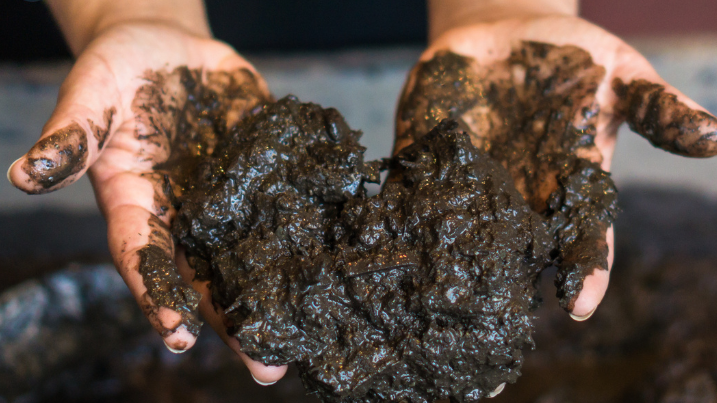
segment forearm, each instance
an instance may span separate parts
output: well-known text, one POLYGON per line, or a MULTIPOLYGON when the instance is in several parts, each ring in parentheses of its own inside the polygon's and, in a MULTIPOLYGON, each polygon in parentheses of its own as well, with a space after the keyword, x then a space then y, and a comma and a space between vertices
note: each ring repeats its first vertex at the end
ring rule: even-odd
POLYGON ((576 16, 578 12, 578 0, 429 0, 428 4, 429 20, 429 42, 433 41, 444 32, 452 28, 480 22, 487 22, 502 19, 546 15, 571 15, 576 16))
POLYGON ((157 22, 175 26, 200 37, 209 37, 211 34, 205 11, 203 0, 46 0, 66 39, 73 53, 77 55, 101 32, 113 26, 126 22, 157 22))

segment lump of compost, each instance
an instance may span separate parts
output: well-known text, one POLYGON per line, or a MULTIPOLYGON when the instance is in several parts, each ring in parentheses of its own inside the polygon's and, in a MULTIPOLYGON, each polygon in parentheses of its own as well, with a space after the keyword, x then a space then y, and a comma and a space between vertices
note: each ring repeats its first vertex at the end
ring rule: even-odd
POLYGON ((327 402, 367 402, 390 401, 429 402, 449 397, 459 402, 480 400, 505 383, 514 383, 520 374, 523 348, 532 347, 532 310, 537 304, 536 281, 540 272, 557 258, 572 215, 586 204, 603 207, 598 216, 607 225, 613 218, 615 193, 609 176, 591 163, 576 164, 550 198, 551 215, 535 213, 515 187, 508 171, 497 161, 475 147, 456 122, 447 119, 392 158, 382 162, 364 162, 358 132, 350 129, 337 111, 303 103, 290 96, 264 106, 221 137, 214 152, 201 161, 176 202, 179 209, 173 230, 200 278, 210 280, 214 305, 223 310, 228 329, 251 358, 272 366, 296 362, 305 386, 327 402), (392 169, 391 179, 377 196, 367 197, 364 182, 377 182, 380 167, 392 169), (589 200, 581 195, 597 195, 601 200, 589 200))

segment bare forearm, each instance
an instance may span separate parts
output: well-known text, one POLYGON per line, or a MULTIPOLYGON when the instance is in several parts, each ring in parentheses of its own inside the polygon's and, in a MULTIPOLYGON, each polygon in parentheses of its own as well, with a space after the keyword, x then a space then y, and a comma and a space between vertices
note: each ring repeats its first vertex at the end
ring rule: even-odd
POLYGON ((433 41, 444 32, 452 28, 479 22, 485 22, 508 18, 518 18, 522 17, 559 14, 566 15, 578 15, 578 0, 429 0, 429 41, 433 41))
POLYGON ((89 42, 101 32, 115 25, 127 22, 157 22, 175 26, 198 36, 205 37, 211 36, 204 6, 203 0, 54 0, 46 0, 66 39, 73 53, 77 55, 86 47, 89 42))

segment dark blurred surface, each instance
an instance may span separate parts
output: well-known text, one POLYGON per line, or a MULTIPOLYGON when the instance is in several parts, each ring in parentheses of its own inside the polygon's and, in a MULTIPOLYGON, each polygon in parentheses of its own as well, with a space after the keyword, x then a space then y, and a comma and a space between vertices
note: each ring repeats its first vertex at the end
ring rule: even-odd
POLYGON ((46 210, 8 213, 0 213, 0 271, 2 275, 0 286, 1 291, 30 278, 36 277, 64 266, 69 262, 94 263, 111 261, 107 245, 106 224, 103 218, 95 212, 84 214, 46 210))
MULTIPOLYGON (((280 0, 206 0, 209 17, 215 35, 241 51, 259 52, 323 50, 372 46, 408 45, 423 44, 426 39, 426 0, 312 0, 302 1, 280 0)), ((581 4, 582 16, 619 35, 656 35, 716 32, 717 0, 692 0, 685 2, 670 0, 583 0, 581 4)), ((45 5, 38 1, 2 0, 0 6, 0 61, 23 61, 68 58, 70 55, 58 30, 45 5)))
POLYGON ((68 58, 70 54, 62 36, 47 7, 41 1, 31 2, 20 0, 1 0, 0 5, 0 52, 0 61, 14 61, 18 62, 40 60, 68 58))
POLYGON ((209 17, 214 34, 219 38, 230 43, 239 50, 255 52, 285 50, 319 50, 380 45, 416 44, 425 42, 427 33, 425 0, 313 0, 301 1, 279 0, 206 0, 209 17))
MULTIPOLYGON (((257 53, 275 51, 328 50, 342 48, 387 45, 420 44, 426 41, 426 11, 425 0, 318 0, 300 1, 278 0, 206 0, 208 15, 215 36, 242 51, 257 53)), ((0 61, 23 61, 68 58, 70 54, 58 29, 45 5, 40 2, 30 2, 22 0, 1 0, 0 6, 0 61)))

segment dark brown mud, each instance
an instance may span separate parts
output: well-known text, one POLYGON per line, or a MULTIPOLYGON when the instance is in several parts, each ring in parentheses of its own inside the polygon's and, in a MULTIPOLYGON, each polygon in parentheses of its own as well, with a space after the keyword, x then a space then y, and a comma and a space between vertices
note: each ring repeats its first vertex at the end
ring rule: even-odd
POLYGON ((505 382, 516 382, 522 362, 521 350, 532 345, 531 309, 536 305, 534 284, 540 271, 551 264, 556 243, 546 220, 531 211, 501 165, 471 145, 469 137, 457 129, 455 122, 447 121, 387 162, 399 180, 388 183, 379 195, 366 198, 363 182, 378 180, 378 163, 364 163, 357 132, 351 131, 336 111, 284 98, 241 123, 227 144, 217 145, 217 157, 210 159, 190 191, 182 195, 174 230, 200 277, 211 281, 214 302, 224 310, 231 333, 250 357, 273 366, 297 361, 304 384, 325 401, 357 402, 398 401, 428 402, 451 396, 460 401, 473 401, 485 396, 505 382))
POLYGON ((534 42, 525 42, 514 50, 508 59, 480 67, 473 59, 446 51, 438 51, 433 58, 416 66, 412 72, 400 103, 397 119, 399 148, 416 140, 430 127, 447 117, 458 120, 461 127, 470 134, 473 144, 507 167, 515 185, 534 211, 543 215, 557 231, 561 232, 559 266, 556 282, 561 306, 570 312, 581 289, 584 278, 596 269, 607 270, 608 251, 605 234, 616 213, 616 190, 608 174, 600 168, 602 157, 594 142, 599 107, 595 99, 596 91, 605 74, 604 67, 594 64, 588 52, 574 46, 558 46, 534 42))
MULTIPOLYGON (((46 193, 60 188, 64 181, 82 171, 87 166, 88 152, 87 133, 78 123, 74 122, 59 130, 35 144, 27 154, 27 158, 22 169, 29 175, 29 182, 36 187, 28 193, 37 194, 46 193)), ((98 150, 102 149, 109 135, 116 108, 112 107, 105 110, 103 117, 105 128, 96 125, 91 119, 87 120, 92 134, 98 142, 98 150)))
MULTIPOLYGON (((184 325, 189 332, 195 335, 199 334, 201 324, 196 312, 201 295, 181 279, 176 271, 173 256, 158 246, 151 244, 139 249, 138 254, 140 258, 139 271, 147 288, 147 295, 152 299, 146 303, 153 305, 153 308, 166 307, 180 314, 182 318, 180 325, 184 325)), ((174 332, 177 328, 171 329, 161 328, 160 332, 163 338, 174 332)), ((153 322, 153 326, 161 325, 158 320, 153 322)))

